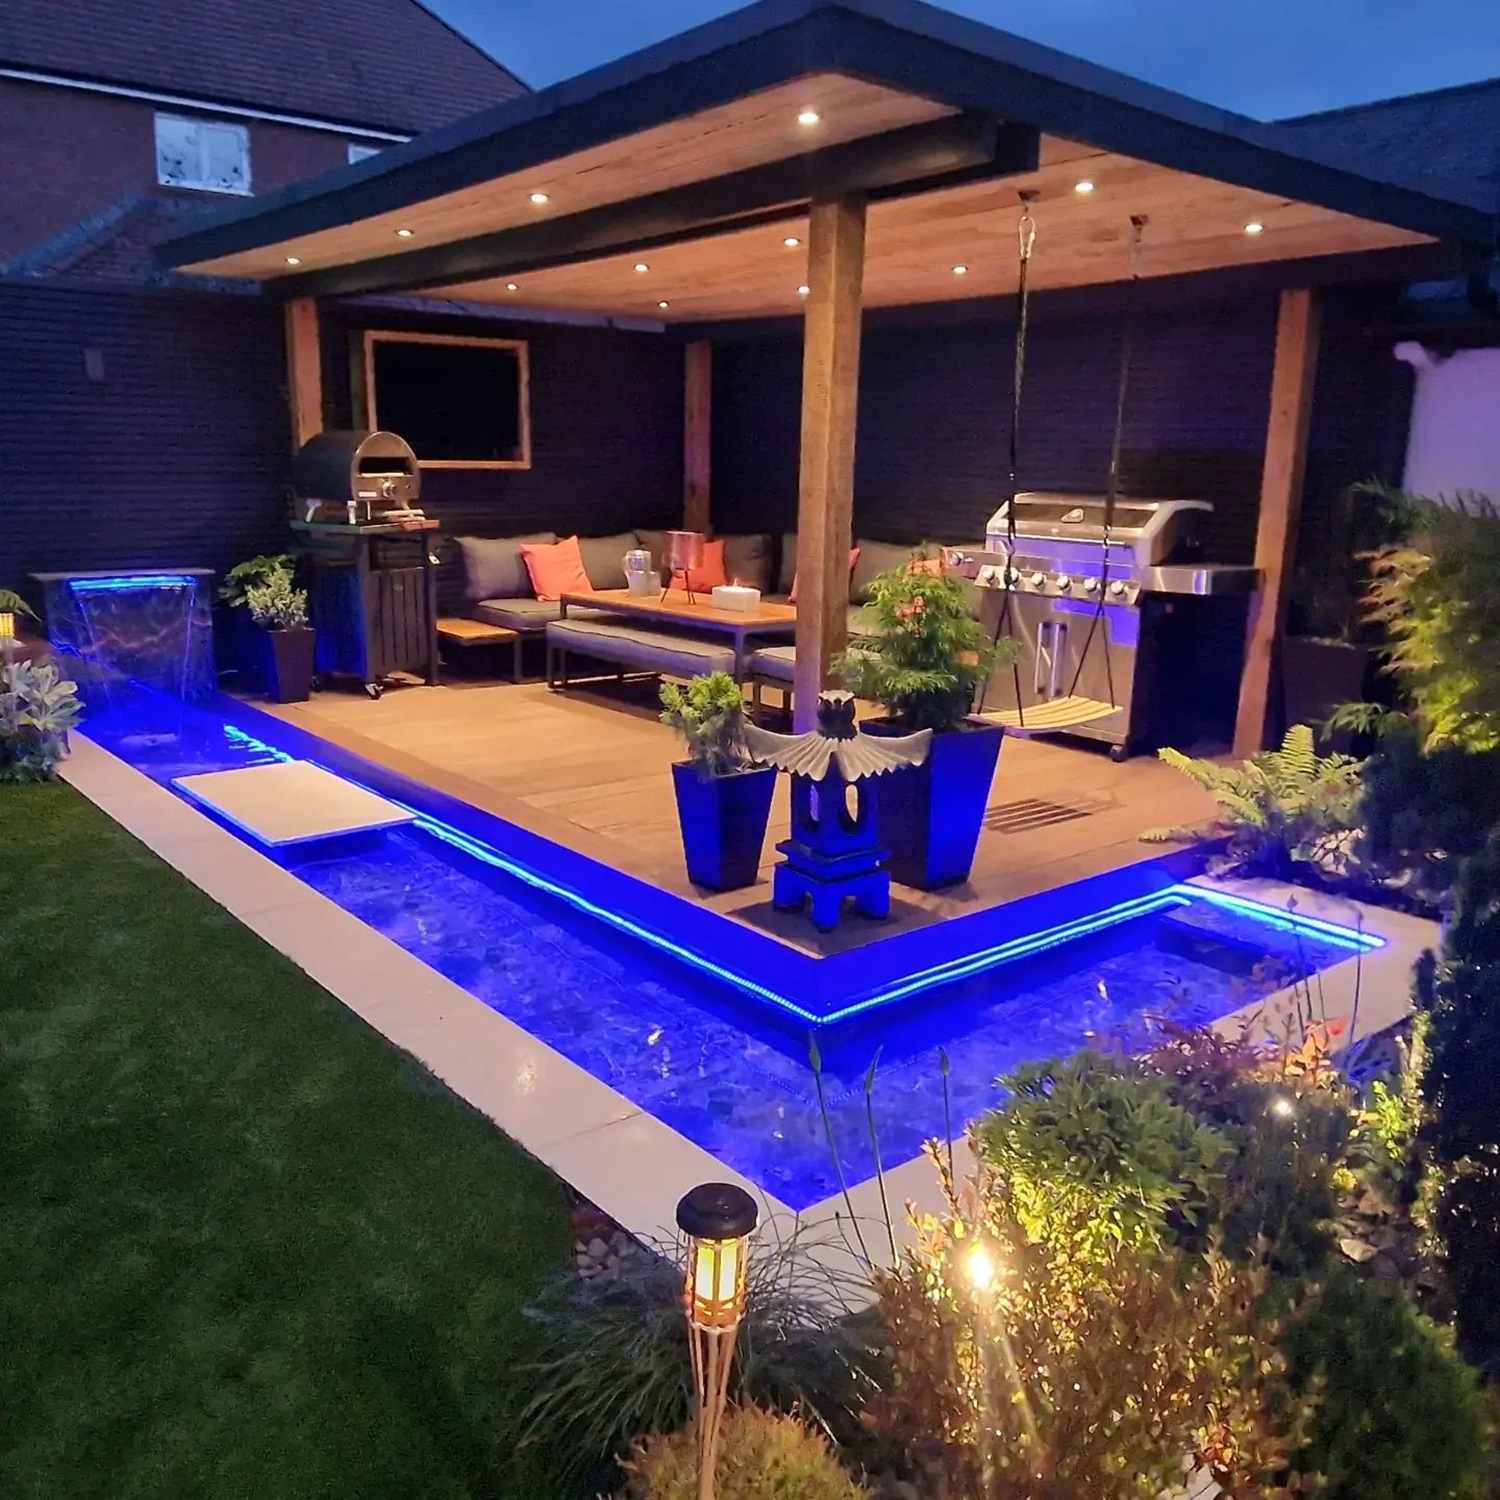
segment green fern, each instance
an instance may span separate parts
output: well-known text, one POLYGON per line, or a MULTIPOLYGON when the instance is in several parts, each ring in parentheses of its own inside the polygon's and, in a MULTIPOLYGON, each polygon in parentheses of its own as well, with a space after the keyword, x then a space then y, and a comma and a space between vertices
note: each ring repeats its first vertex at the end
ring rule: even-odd
MULTIPOLYGON (((1318 755, 1313 728, 1294 724, 1276 749, 1259 752, 1240 764, 1222 764, 1212 760, 1190 757, 1173 748, 1162 748, 1159 759, 1207 791, 1216 801, 1219 813, 1213 835, 1228 840, 1218 867, 1228 872, 1288 877, 1298 865, 1326 865, 1357 825, 1361 762, 1344 754, 1318 755)), ((1151 829, 1141 837, 1149 843, 1200 838, 1201 829, 1151 829)))

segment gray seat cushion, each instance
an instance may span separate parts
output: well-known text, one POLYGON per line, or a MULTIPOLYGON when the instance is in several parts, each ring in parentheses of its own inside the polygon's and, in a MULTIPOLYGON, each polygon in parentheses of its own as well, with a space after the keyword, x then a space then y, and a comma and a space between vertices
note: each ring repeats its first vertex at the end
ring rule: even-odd
POLYGON ((557 533, 549 531, 504 538, 457 537, 465 573, 465 595, 470 601, 523 598, 534 598, 534 591, 520 548, 522 543, 554 544, 557 540, 557 533))
POLYGON ((579 537, 579 545, 585 570, 594 589, 621 589, 627 586, 623 560, 626 552, 636 549, 639 545, 636 532, 631 531, 602 537, 579 537))
POLYGON ((735 651, 721 640, 685 634, 649 631, 627 626, 573 618, 571 614, 567 619, 554 621, 546 627, 548 646, 647 672, 682 677, 721 671, 733 673, 735 666, 735 651))
POLYGON ((776 592, 782 595, 790 595, 796 575, 797 532, 787 532, 782 535, 776 578, 776 592))
MULTIPOLYGON (((489 624, 515 630, 524 634, 540 634, 550 622, 560 619, 561 608, 558 602, 528 599, 492 599, 476 602, 471 611, 473 617, 489 624)), ((568 619, 589 619, 606 618, 601 611, 581 610, 575 606, 570 608, 568 619)))
POLYGON ((795 648, 791 646, 773 646, 759 649, 752 654, 748 663, 751 676, 766 681, 792 683, 795 672, 795 648))

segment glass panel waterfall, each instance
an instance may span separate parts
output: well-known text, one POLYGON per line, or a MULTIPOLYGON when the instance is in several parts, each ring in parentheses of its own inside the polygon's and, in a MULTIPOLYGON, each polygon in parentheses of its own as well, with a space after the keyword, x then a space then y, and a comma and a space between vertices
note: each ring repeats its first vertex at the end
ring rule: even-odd
POLYGON ((92 716, 104 714, 144 688, 150 696, 173 706, 205 697, 214 687, 211 603, 206 577, 189 571, 107 575, 56 575, 45 578, 47 628, 52 644, 79 685, 79 692, 92 716))

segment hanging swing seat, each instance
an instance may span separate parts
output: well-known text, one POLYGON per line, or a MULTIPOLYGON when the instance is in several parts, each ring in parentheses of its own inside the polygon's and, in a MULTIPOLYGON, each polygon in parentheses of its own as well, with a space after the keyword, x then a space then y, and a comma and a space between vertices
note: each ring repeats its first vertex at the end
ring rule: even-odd
POLYGON ((1066 696, 1034 703, 1021 710, 1012 708, 983 711, 974 716, 988 723, 1001 725, 1009 732, 1021 737, 1062 733, 1088 725, 1122 711, 1116 704, 1083 696, 1066 696))

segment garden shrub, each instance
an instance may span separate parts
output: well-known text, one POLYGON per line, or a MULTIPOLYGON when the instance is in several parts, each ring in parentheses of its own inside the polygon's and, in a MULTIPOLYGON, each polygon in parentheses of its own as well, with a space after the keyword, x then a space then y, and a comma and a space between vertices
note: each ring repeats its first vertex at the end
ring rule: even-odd
POLYGON ((1294 1457, 1296 1471, 1319 1479, 1318 1495, 1334 1500, 1480 1500, 1487 1457, 1484 1414, 1476 1376, 1455 1351, 1451 1334, 1411 1307, 1397 1291, 1345 1270, 1333 1276, 1286 1331, 1284 1342, 1294 1388, 1317 1394, 1305 1444, 1294 1457))
POLYGON ((1500 1067, 1500 835, 1497 831, 1480 854, 1466 863, 1456 894, 1455 910, 1439 957, 1429 956, 1418 969, 1416 1000, 1429 1017, 1423 1091, 1429 1113, 1422 1135, 1432 1172, 1433 1226, 1443 1244, 1445 1268, 1462 1348, 1479 1363, 1490 1367, 1500 1361, 1500 1090, 1495 1086, 1500 1067))
POLYGON ((75 683, 63 677, 54 661, 42 661, 10 663, 0 670, 0 783, 40 782, 52 779, 66 751, 67 733, 78 723, 82 710, 75 683))
POLYGON ((1064 1241, 1097 1260, 1121 1245, 1138 1248, 1158 1243, 1170 1218, 1177 1232, 1201 1231, 1223 1173, 1229 1143, 1214 1130, 1202 1127, 1174 1096, 1174 1083, 1127 1059, 1083 1052, 1068 1060, 1025 1065, 1001 1081, 1010 1096, 1005 1107, 987 1114, 975 1129, 976 1143, 986 1161, 1007 1182, 1019 1221, 1031 1238, 1064 1241))
POLYGON ((918 1242, 895 1271, 876 1276, 890 1372, 869 1413, 874 1427, 924 1496, 984 1497, 988 1500, 1152 1500, 1181 1486, 1184 1462, 1192 1454, 1236 1496, 1276 1496, 1275 1475, 1286 1469, 1311 1403, 1277 1381, 1285 1369, 1267 1307, 1265 1267, 1235 1264, 1211 1249, 1200 1255, 1137 1237, 1101 1254, 1061 1235, 1033 1239, 1007 1183, 984 1159, 961 1194, 934 1154, 949 1202, 945 1213, 918 1220, 918 1242))
MULTIPOLYGON (((570 1273, 551 1282, 527 1310, 539 1337, 528 1371, 533 1395, 514 1420, 522 1441, 545 1439, 552 1451, 572 1454, 579 1474, 612 1459, 642 1435, 676 1430, 688 1421, 693 1390, 681 1271, 671 1246, 658 1255, 631 1257, 616 1274, 585 1281, 570 1273)), ((769 1225, 753 1246, 749 1267, 746 1315, 736 1345, 732 1393, 740 1399, 783 1411, 795 1410, 842 1441, 857 1430, 861 1406, 871 1386, 872 1348, 861 1324, 845 1315, 854 1302, 839 1274, 818 1268, 806 1236, 798 1231, 778 1240, 769 1225)))
MULTIPOLYGON (((793 1416, 740 1405, 727 1410, 721 1430, 716 1489, 718 1500, 863 1500, 867 1493, 839 1464, 827 1440, 793 1416)), ((696 1500, 699 1493, 696 1441, 692 1426, 667 1434, 657 1434, 642 1441, 623 1465, 629 1478, 628 1493, 632 1500, 696 1500)))

